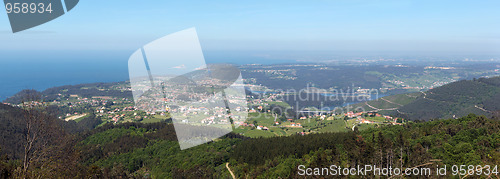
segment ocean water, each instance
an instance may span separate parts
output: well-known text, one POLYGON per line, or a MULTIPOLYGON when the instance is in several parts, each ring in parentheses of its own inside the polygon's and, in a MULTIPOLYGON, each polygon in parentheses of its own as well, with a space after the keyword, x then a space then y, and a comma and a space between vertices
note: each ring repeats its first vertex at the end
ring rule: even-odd
MULTIPOLYGON (((12 51, 8 52, 2 51, 3 57, 0 58, 0 102, 24 89, 34 89, 40 91, 53 87, 65 85, 73 85, 85 83, 106 82, 117 82, 129 80, 128 71, 128 58, 134 51, 129 51, 32 51, 12 51)), ((238 65, 255 63, 264 64, 294 63, 296 60, 285 60, 281 59, 275 60, 256 56, 251 53, 231 52, 205 52, 205 58, 207 63, 230 63, 238 65)))
POLYGON ((72 85, 85 83, 104 82, 115 82, 128 80, 128 75, 127 60, 114 60, 90 61, 85 61, 14 61, 4 62, 0 67, 0 102, 24 89, 33 89, 41 91, 51 87, 66 85, 72 85))

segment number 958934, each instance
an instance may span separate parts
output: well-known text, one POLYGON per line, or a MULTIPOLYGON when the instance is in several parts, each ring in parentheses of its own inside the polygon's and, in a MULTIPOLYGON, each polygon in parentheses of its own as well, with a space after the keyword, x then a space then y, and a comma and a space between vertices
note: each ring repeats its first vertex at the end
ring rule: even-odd
POLYGON ((472 165, 454 165, 451 167, 452 171, 452 175, 492 175, 490 174, 498 175, 498 166, 496 165, 492 166, 488 165, 483 165, 485 166, 479 165, 476 166, 472 165))
POLYGON ((6 3, 5 6, 6 11, 9 15, 10 13, 21 14, 31 14, 40 13, 38 14, 47 13, 52 13, 52 5, 51 3, 45 4, 47 3, 6 3))

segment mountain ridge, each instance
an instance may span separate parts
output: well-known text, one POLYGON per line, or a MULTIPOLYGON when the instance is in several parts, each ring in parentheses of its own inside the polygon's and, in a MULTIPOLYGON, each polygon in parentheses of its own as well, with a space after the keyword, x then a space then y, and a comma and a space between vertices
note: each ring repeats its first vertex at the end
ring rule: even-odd
POLYGON ((411 93, 394 95, 384 97, 374 100, 353 105, 352 109, 360 107, 368 111, 376 111, 385 114, 412 120, 429 120, 443 118, 458 118, 473 113, 490 117, 497 115, 500 108, 500 76, 495 77, 474 79, 472 80, 462 80, 444 85, 424 92, 411 93), (406 102, 405 104, 400 104, 392 100, 398 100, 406 102))

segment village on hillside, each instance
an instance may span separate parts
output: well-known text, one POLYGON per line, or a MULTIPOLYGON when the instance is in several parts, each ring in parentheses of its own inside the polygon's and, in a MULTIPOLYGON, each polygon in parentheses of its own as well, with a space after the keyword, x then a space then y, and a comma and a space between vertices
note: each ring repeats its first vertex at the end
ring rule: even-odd
MULTIPOLYGON (((58 106, 60 110, 58 116, 62 120, 73 120, 77 122, 92 114, 98 117, 103 121, 102 125, 107 123, 140 122, 148 123, 164 121, 169 121, 172 117, 171 111, 175 112, 177 116, 197 116, 197 120, 182 119, 182 123, 199 123, 205 125, 217 125, 230 124, 232 120, 237 127, 234 132, 251 137, 284 136, 297 134, 304 135, 317 132, 339 132, 353 130, 361 130, 384 125, 402 125, 405 121, 402 119, 380 114, 376 112, 365 112, 349 111, 343 112, 327 111, 303 112, 293 117, 288 117, 284 114, 278 115, 268 107, 275 106, 280 106, 284 108, 289 108, 288 104, 279 100, 281 93, 268 93, 258 98, 247 96, 247 102, 249 107, 240 106, 236 107, 232 115, 227 113, 225 108, 221 107, 216 107, 210 110, 205 107, 192 105, 186 106, 178 106, 172 109, 142 110, 136 106, 133 99, 108 96, 100 96, 84 97, 79 94, 67 94, 63 91, 56 96, 58 96, 57 100, 41 102, 31 102, 35 105, 54 105, 58 106), (248 118, 243 115, 248 113, 248 118), (243 113, 245 109, 247 113, 243 113)), ((108 89, 104 88, 99 91, 113 90, 130 91, 131 89, 123 84, 117 84, 108 89)), ((22 104, 8 104, 13 106, 22 107, 22 104)))

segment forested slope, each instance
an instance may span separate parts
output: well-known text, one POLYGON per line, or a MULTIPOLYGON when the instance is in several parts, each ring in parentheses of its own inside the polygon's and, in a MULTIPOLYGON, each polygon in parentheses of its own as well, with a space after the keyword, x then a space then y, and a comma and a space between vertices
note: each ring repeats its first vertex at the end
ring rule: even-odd
POLYGON ((470 113, 480 114, 488 116, 492 116, 496 111, 500 110, 500 87, 499 82, 500 77, 496 77, 492 78, 483 78, 471 80, 464 80, 452 83, 424 92, 424 94, 412 102, 399 108, 399 110, 391 114, 412 120, 428 120, 432 119, 458 117, 464 116, 470 113))

